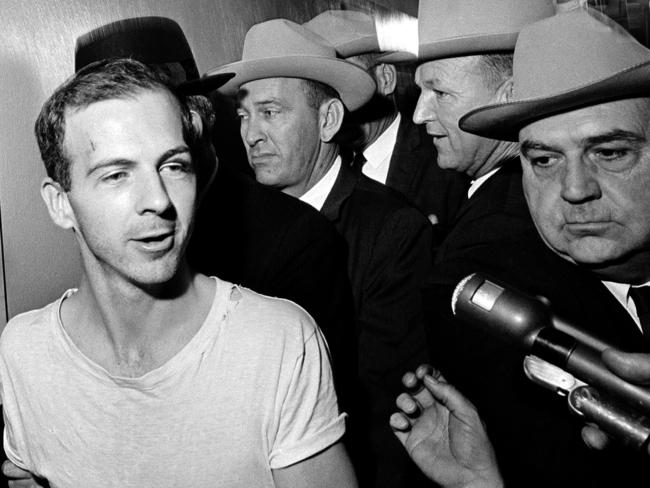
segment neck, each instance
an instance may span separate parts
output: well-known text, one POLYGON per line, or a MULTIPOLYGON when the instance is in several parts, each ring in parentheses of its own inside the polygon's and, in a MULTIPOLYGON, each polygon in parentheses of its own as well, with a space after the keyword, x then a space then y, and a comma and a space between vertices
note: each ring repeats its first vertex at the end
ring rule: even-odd
POLYGON ((334 163, 339 153, 338 145, 334 143, 321 143, 318 152, 315 156, 315 162, 311 167, 311 169, 306 178, 297 185, 283 188, 282 191, 285 193, 298 198, 302 196, 321 180, 327 173, 334 163))
POLYGON ((485 158, 479 158, 485 162, 480 167, 475 168, 473 172, 471 167, 467 174, 474 179, 476 179, 488 173, 501 164, 506 159, 517 157, 519 153, 519 147, 517 143, 504 141, 499 141, 494 145, 492 146, 485 158))
POLYGON ((113 374, 124 376, 139 376, 162 364, 185 345, 198 330, 211 306, 209 279, 192 271, 184 262, 172 280, 160 285, 146 287, 121 279, 106 279, 105 274, 84 272, 78 292, 63 303, 61 314, 65 330, 82 352, 113 374))
POLYGON ((363 152, 379 138, 384 133, 397 117, 398 112, 396 111, 371 122, 363 123, 364 140, 359 149, 363 152))

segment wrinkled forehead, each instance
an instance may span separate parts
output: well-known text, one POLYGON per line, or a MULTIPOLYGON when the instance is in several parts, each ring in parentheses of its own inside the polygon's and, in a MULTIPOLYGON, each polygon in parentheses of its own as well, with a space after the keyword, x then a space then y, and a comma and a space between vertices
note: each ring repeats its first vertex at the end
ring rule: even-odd
POLYGON ((623 137, 634 136, 641 139, 650 140, 650 98, 636 98, 598 104, 559 114, 536 121, 522 128, 519 134, 519 141, 522 145, 537 144, 572 146, 584 145, 588 141, 602 136, 619 134, 623 137))
POLYGON ((279 77, 273 78, 266 78, 249 81, 241 85, 237 93, 237 100, 239 104, 245 102, 258 103, 269 100, 281 100, 292 101, 296 100, 300 97, 304 97, 304 91, 302 88, 304 80, 299 78, 279 77))
POLYGON ((434 81, 460 82, 468 76, 481 75, 478 66, 480 56, 467 56, 453 57, 427 61, 417 66, 415 74, 415 82, 421 86, 434 81))

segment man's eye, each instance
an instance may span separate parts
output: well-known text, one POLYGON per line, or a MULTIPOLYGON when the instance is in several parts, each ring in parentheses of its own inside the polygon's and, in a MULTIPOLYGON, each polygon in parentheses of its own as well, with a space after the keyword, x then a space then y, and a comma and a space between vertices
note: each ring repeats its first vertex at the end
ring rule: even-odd
POLYGON ((524 154, 525 159, 534 167, 541 168, 547 168, 552 166, 558 161, 558 157, 552 154, 524 154))
POLYGON ((437 99, 442 99, 448 96, 449 94, 446 92, 434 89, 432 89, 433 92, 437 99))
POLYGON ((191 163, 187 162, 169 162, 164 164, 160 168, 160 172, 165 173, 171 175, 184 175, 192 172, 191 163))
POLYGON ((125 171, 116 171, 109 173, 101 177, 101 181, 108 183, 116 183, 121 181, 125 179, 128 175, 129 174, 125 171))
POLYGON ((243 120, 248 118, 248 114, 245 112, 240 111, 238 112, 237 113, 237 117, 241 120, 243 120))
POLYGON ((267 109, 262 112, 265 118, 274 118, 279 112, 280 111, 267 109))
POLYGON ((594 153, 597 157, 602 160, 611 161, 623 158, 630 155, 631 151, 626 148, 599 148, 594 151, 594 153))

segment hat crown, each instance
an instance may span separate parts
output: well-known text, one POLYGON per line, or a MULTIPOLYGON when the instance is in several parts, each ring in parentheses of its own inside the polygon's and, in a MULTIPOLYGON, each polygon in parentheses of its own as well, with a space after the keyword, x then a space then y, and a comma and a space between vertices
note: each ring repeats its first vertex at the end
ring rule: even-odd
POLYGON ((423 60, 444 57, 477 54, 483 52, 510 51, 514 49, 518 34, 524 26, 555 14, 555 8, 551 0, 420 0, 418 13, 419 35, 419 55, 423 60))
POLYGON ((343 10, 326 10, 302 25, 328 41, 342 57, 347 57, 379 51, 379 47, 374 19, 371 15, 359 11, 343 10))
POLYGON ((188 42, 181 28, 174 20, 165 17, 150 16, 124 19, 101 26, 77 38, 75 53, 75 71, 93 62, 107 58, 122 57, 131 57, 147 64, 156 64, 177 63, 182 66, 182 81, 199 77, 198 69, 188 42))
POLYGON ((249 61, 259 59, 265 59, 277 57, 296 56, 315 56, 336 58, 336 52, 333 46, 320 36, 305 27, 285 19, 274 19, 251 26, 245 38, 242 54, 242 61, 249 61))
POLYGON ((595 11, 581 8, 561 13, 551 18, 541 21, 522 30, 514 55, 514 80, 515 100, 551 96, 587 85, 609 77, 640 64, 650 61, 650 51, 633 38, 634 37, 608 18, 595 11))

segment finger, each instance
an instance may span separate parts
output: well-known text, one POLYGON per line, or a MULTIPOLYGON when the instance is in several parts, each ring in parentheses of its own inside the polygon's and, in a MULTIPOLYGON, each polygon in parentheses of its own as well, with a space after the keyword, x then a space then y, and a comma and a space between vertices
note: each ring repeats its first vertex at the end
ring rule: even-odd
POLYGON ((31 478, 31 473, 28 471, 22 469, 7 459, 2 465, 2 472, 5 477, 12 479, 27 479, 31 478))
POLYGON ((431 376, 425 376, 424 381, 425 386, 435 399, 443 405, 454 415, 459 418, 464 418, 474 420, 479 418, 476 409, 473 404, 454 387, 439 378, 437 379, 431 376))
POLYGON ((428 364, 423 364, 418 367, 415 372, 415 376, 419 387, 416 391, 411 393, 411 394, 423 409, 425 409, 435 404, 436 400, 432 395, 425 387, 422 379, 427 376, 431 376, 435 378, 441 377, 441 373, 428 364))
POLYGON ((407 416, 401 413, 397 412, 392 414, 389 420, 389 424, 394 431, 403 432, 408 432, 411 428, 411 423, 407 416))
POLYGON ((617 375, 629 381, 639 384, 650 384, 650 355, 642 353, 626 353, 612 348, 604 351, 602 355, 603 360, 608 367, 617 375))
POLYGON ((417 417, 420 415, 421 411, 420 407, 417 402, 413 397, 406 393, 402 393, 397 397, 396 404, 401 411, 412 419, 417 417))
POLYGON ((416 376, 414 372, 408 372, 403 375, 402 379, 402 383, 405 388, 409 394, 414 395, 424 389, 424 386, 420 380, 416 376))
POLYGON ((434 225, 438 224, 439 221, 436 215, 434 214, 429 214, 427 217, 429 221, 432 225, 434 225))
POLYGON ((582 438, 585 444, 590 447, 597 450, 603 450, 610 444, 610 440, 607 435, 600 430, 596 427, 591 425, 588 425, 583 428, 581 432, 582 438))

